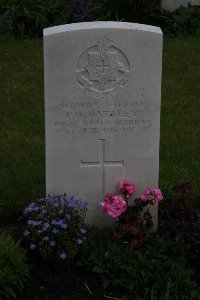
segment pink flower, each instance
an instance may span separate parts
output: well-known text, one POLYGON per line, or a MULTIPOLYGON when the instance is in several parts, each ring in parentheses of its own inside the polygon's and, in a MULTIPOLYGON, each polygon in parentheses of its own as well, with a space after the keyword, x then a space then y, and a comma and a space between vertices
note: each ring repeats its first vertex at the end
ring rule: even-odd
POLYGON ((119 186, 119 190, 123 192, 125 195, 129 195, 130 196, 134 194, 135 194, 136 190, 136 186, 135 186, 134 182, 132 182, 128 180, 121 180, 119 186))
POLYGON ((155 198, 158 202, 163 200, 163 196, 161 190, 159 189, 154 189, 152 190, 155 196, 155 198))
POLYGON ((163 196, 161 191, 160 189, 156 189, 146 188, 142 195, 140 197, 141 200, 146 202, 147 201, 151 202, 149 203, 151 204, 155 204, 155 203, 163 200, 163 196))
POLYGON ((121 195, 113 195, 109 193, 108 192, 105 196, 105 197, 102 204, 103 210, 110 216, 114 218, 115 218, 119 217, 122 213, 126 211, 127 207, 127 204, 123 196, 121 195))

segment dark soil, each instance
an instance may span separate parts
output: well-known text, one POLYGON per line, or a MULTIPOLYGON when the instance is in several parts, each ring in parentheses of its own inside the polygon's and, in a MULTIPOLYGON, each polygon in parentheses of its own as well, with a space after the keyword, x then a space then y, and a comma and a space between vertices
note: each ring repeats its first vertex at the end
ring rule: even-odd
POLYGON ((99 279, 95 274, 87 272, 87 271, 79 267, 73 265, 69 266, 64 269, 54 269, 44 263, 38 262, 33 265, 31 271, 29 280, 26 285, 24 291, 16 299, 23 300, 38 300, 42 299, 57 300, 75 300, 110 299, 106 297, 115 297, 121 298, 121 295, 118 294, 111 291, 104 291, 101 283, 99 279))

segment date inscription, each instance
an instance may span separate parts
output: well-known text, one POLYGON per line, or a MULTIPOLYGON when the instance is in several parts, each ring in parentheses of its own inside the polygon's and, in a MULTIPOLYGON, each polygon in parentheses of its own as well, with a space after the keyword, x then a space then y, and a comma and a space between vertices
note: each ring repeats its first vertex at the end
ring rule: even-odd
POLYGON ((114 102, 116 101, 104 103, 92 102, 63 103, 58 107, 59 111, 59 120, 55 120, 54 124, 56 129, 58 133, 66 135, 90 135, 101 134, 105 135, 110 134, 130 134, 138 132, 146 132, 152 129, 152 119, 143 119, 143 112, 145 108, 145 105, 143 101, 127 102, 114 102))

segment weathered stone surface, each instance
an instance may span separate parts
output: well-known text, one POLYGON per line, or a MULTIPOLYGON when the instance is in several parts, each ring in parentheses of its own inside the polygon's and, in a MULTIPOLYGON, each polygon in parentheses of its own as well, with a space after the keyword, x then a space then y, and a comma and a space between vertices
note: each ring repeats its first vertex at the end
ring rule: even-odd
MULTIPOLYGON (((158 187, 159 155, 160 109, 161 85, 162 43, 162 34, 160 28, 138 24, 115 22, 92 22, 88 23, 71 24, 44 29, 45 96, 46 148, 46 193, 60 193, 67 192, 88 201, 88 221, 99 226, 105 226, 110 224, 110 218, 103 213, 100 204, 106 192, 114 192, 120 179, 133 179, 138 187, 137 196, 147 187, 158 187)), ((155 207, 153 212, 155 221, 157 210, 155 207)))

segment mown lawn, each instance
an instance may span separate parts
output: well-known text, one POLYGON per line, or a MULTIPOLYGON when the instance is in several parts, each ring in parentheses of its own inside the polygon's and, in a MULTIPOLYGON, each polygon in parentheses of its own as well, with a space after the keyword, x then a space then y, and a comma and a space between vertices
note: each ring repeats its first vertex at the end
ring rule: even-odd
POLYGON ((32 199, 44 193, 45 180, 44 163, 45 158, 44 147, 44 114, 43 91, 43 69, 42 42, 37 40, 33 41, 11 40, 0 40, 0 98, 1 122, 0 173, 0 207, 1 214, 7 215, 16 213, 16 208, 19 208, 32 199))
MULTIPOLYGON (((36 197, 42 196, 45 191, 45 160, 44 125, 43 59, 42 40, 12 40, 2 39, 0 43, 0 120, 1 127, 0 136, 0 216, 18 216, 20 209, 23 205, 36 197)), ((194 188, 193 197, 198 200, 200 176, 200 105, 199 101, 200 93, 200 56, 199 52, 200 46, 200 37, 186 37, 188 38, 170 39, 165 37, 164 42, 162 96, 161 127, 160 158, 160 188, 167 194, 174 185, 183 182, 190 182, 194 188)))
POLYGON ((186 182, 190 182, 193 187, 193 198, 199 201, 200 163, 200 103, 199 99, 200 95, 200 64, 198 63, 200 60, 200 38, 191 37, 179 39, 164 39, 163 71, 162 94, 161 129, 160 152, 160 186, 164 191, 168 191, 175 184, 186 182))

